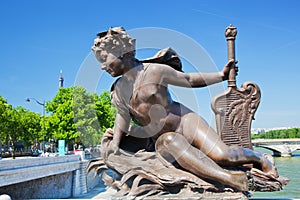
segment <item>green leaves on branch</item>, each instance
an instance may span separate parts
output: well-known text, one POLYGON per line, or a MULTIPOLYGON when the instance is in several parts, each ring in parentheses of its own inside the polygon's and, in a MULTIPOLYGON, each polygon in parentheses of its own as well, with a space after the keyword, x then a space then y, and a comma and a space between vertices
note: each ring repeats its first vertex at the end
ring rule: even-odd
POLYGON ((47 132, 52 132, 52 138, 59 139, 64 139, 68 141, 72 140, 78 143, 79 142, 86 146, 99 144, 102 136, 106 129, 113 126, 115 116, 116 112, 110 101, 109 93, 105 91, 100 95, 88 93, 84 88, 77 86, 78 87, 61 88, 57 94, 51 102, 47 102, 46 111, 53 114, 49 117, 46 126, 47 132))
POLYGON ((276 139, 293 138, 300 138, 300 128, 291 128, 289 129, 272 130, 265 132, 263 132, 259 134, 251 134, 251 138, 253 139, 257 139, 261 138, 266 139, 276 139))
POLYGON ((46 137, 49 138, 58 139, 56 140, 62 139, 67 140, 67 142, 80 136, 76 132, 76 128, 74 122, 74 114, 72 109, 73 101, 72 96, 73 98, 74 89, 73 87, 71 88, 60 88, 58 92, 55 97, 51 101, 46 103, 46 111, 50 114, 45 120, 46 137))
POLYGON ((5 144, 11 144, 19 140, 24 140, 25 145, 29 146, 32 142, 40 139, 42 134, 41 131, 41 126, 40 124, 41 118, 40 114, 29 111, 22 107, 18 107, 14 108, 9 104, 7 103, 6 99, 0 96, 0 141, 5 144))
POLYGON ((112 106, 109 95, 109 92, 105 91, 100 95, 88 93, 83 87, 72 87, 68 88, 60 88, 55 97, 50 101, 46 102, 45 108, 47 112, 46 116, 42 116, 38 113, 31 112, 21 107, 14 108, 7 103, 6 99, 0 96, 0 140, 4 143, 9 143, 10 137, 13 141, 22 140, 29 145, 35 141, 40 142, 45 138, 46 140, 51 139, 64 139, 67 143, 70 142, 82 143, 86 146, 99 144, 102 136, 106 129, 113 127, 116 113, 116 109, 112 106))

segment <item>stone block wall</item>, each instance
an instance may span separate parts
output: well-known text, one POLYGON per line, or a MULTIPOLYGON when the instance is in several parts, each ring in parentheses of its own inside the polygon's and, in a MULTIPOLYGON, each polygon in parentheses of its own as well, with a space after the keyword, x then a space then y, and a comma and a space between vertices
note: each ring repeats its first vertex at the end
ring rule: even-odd
POLYGON ((100 178, 93 173, 87 174, 86 171, 86 167, 89 161, 87 160, 81 160, 79 155, 75 155, 71 156, 65 156, 42 158, 34 158, 10 160, 0 160, 0 194, 8 194, 14 199, 52 199, 76 197, 86 193, 98 184, 100 178))
POLYGON ((72 197, 72 172, 65 172, 67 173, 59 174, 55 175, 37 179, 30 181, 23 182, 11 185, 0 187, 0 194, 8 194, 13 200, 32 199, 48 199, 67 198, 72 197))

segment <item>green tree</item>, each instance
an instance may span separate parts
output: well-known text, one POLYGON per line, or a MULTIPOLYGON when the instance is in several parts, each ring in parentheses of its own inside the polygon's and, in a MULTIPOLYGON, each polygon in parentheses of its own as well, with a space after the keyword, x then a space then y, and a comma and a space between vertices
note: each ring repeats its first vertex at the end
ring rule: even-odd
POLYGON ((39 113, 32 112, 23 108, 24 107, 17 107, 17 111, 19 114, 20 120, 19 118, 20 133, 19 131, 20 140, 22 140, 24 142, 25 146, 30 146, 31 144, 39 142, 43 140, 42 136, 43 136, 42 128, 40 122, 41 124, 41 119, 42 119, 39 113))
POLYGON ((289 129, 287 130, 288 138, 296 138, 297 132, 297 128, 291 128, 293 129, 289 129))
POLYGON ((78 86, 74 87, 66 88, 61 88, 53 99, 46 104, 46 110, 49 114, 45 119, 47 134, 47 138, 62 139, 66 140, 69 143, 81 143, 85 145, 95 145, 101 142, 101 137, 106 129, 113 126, 116 113, 116 109, 112 105, 109 97, 109 93, 105 91, 100 95, 88 93, 84 88, 78 86))
POLYGON ((70 88, 60 88, 58 92, 55 97, 51 101, 46 103, 46 108, 45 106, 46 111, 50 113, 50 115, 44 118, 44 123, 42 120, 41 125, 45 124, 45 128, 46 132, 45 135, 46 139, 52 138, 57 139, 64 139, 67 143, 74 140, 74 139, 80 137, 76 129, 74 122, 74 115, 72 107, 73 103, 73 99, 74 87, 70 88))
POLYGON ((300 128, 296 128, 296 138, 300 138, 300 128))
POLYGON ((80 87, 76 87, 74 94, 74 108, 73 108, 75 116, 75 123, 77 130, 80 134, 80 138, 82 143, 86 146, 91 145, 95 146, 95 145, 100 143, 103 133, 109 128, 113 127, 115 119, 116 112, 116 108, 112 104, 110 100, 109 92, 103 91, 100 95, 87 93, 86 90, 80 87))
POLYGON ((15 142, 22 139, 20 134, 22 131, 22 126, 20 122, 21 116, 19 111, 18 113, 18 108, 14 108, 10 105, 6 105, 5 104, 6 108, 2 114, 1 116, 2 120, 1 132, 4 137, 5 143, 6 144, 10 145, 12 148, 12 157, 15 158, 15 154, 14 145, 15 142))
POLYGON ((276 130, 271 130, 267 132, 264 132, 258 135, 253 135, 252 133, 251 138, 254 139, 258 138, 271 139, 276 139, 293 138, 300 138, 300 128, 290 128, 292 129, 276 130))
POLYGON ((279 131, 274 131, 276 134, 276 138, 283 138, 281 139, 285 138, 288 138, 287 134, 287 130, 277 130, 279 131))
POLYGON ((53 99, 47 102, 45 108, 49 115, 44 116, 40 116, 40 114, 29 111, 22 107, 18 107, 14 108, 7 103, 6 99, 0 96, 0 140, 4 143, 9 144, 12 146, 15 141, 21 140, 28 146, 36 142, 46 141, 49 139, 64 139, 68 143, 82 143, 86 145, 95 145, 100 143, 102 136, 106 129, 113 126, 116 114, 116 110, 112 105, 109 97, 109 93, 105 91, 99 95, 88 93, 83 87, 72 87, 68 88, 61 88, 53 99))
POLYGON ((100 128, 98 119, 96 113, 95 99, 96 95, 88 93, 84 88, 80 87, 76 87, 75 89, 74 87, 73 101, 73 105, 74 119, 76 130, 78 131, 80 138, 81 142, 84 146, 93 145, 93 146, 100 142, 101 133, 101 128, 100 128))
POLYGON ((14 142, 21 140, 25 143, 25 146, 29 146, 34 140, 39 138, 41 133, 40 120, 40 115, 36 113, 30 111, 20 106, 14 108, 9 104, 7 102, 4 98, 0 96, 0 140, 5 144, 9 145, 13 147, 14 142))
POLYGON ((11 110, 12 108, 12 106, 8 104, 7 105, 7 100, 1 96, 0 97, 0 141, 2 141, 2 143, 6 143, 7 139, 7 128, 6 126, 8 122, 7 116, 8 112, 8 110, 11 110))
POLYGON ((110 95, 108 91, 103 91, 99 96, 95 96, 95 100, 96 112, 100 126, 101 130, 101 136, 105 132, 107 128, 111 128, 114 126, 115 116, 116 118, 117 109, 115 108, 111 102, 110 97, 110 95))
POLYGON ((11 142, 9 143, 13 143, 18 137, 17 131, 18 127, 18 122, 19 116, 17 116, 17 114, 16 110, 11 107, 12 108, 7 109, 3 114, 3 118, 4 118, 2 126, 3 129, 2 129, 6 136, 5 139, 6 143, 11 142))

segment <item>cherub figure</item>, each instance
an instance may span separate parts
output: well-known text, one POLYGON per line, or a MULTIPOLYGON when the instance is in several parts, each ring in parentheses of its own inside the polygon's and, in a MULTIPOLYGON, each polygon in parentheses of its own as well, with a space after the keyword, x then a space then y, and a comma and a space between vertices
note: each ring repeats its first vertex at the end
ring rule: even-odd
MULTIPOLYGON (((142 62, 135 58, 135 40, 130 37, 121 26, 105 32, 98 34, 99 37, 95 39, 92 49, 97 59, 101 64, 101 69, 104 70, 113 77, 120 77, 113 85, 111 95, 112 101, 118 110, 113 131, 113 138, 110 146, 111 150, 114 154, 118 154, 120 148, 126 147, 134 151, 143 148, 150 151, 155 151, 166 160, 170 162, 176 161, 181 167, 199 177, 209 180, 216 181, 222 184, 234 188, 239 191, 248 191, 248 177, 246 173, 242 171, 231 171, 223 169, 222 167, 240 166, 244 164, 253 164, 265 173, 278 177, 274 166, 269 160, 260 153, 246 148, 235 146, 235 147, 224 144, 217 133, 207 124, 203 118, 182 104, 173 100, 170 95, 167 86, 172 85, 190 88, 199 87, 203 87, 223 81, 228 79, 228 75, 230 67, 235 64, 235 60, 230 60, 221 71, 212 73, 183 73, 180 69, 170 66, 177 62, 178 67, 178 60, 174 60, 170 55, 170 65, 155 63, 150 60, 142 62), (139 138, 138 142, 132 142, 128 145, 128 134, 139 138), (131 127, 130 124, 132 117, 136 120, 140 126, 131 127)), ((166 53, 170 53, 176 57, 176 53, 169 49, 166 53)))

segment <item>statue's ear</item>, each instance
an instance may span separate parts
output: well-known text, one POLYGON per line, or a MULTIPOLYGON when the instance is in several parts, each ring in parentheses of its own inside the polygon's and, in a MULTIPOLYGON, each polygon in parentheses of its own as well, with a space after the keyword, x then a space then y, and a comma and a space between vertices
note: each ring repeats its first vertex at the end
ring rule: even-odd
POLYGON ((124 57, 133 58, 135 57, 135 51, 131 51, 126 53, 122 56, 124 57))

